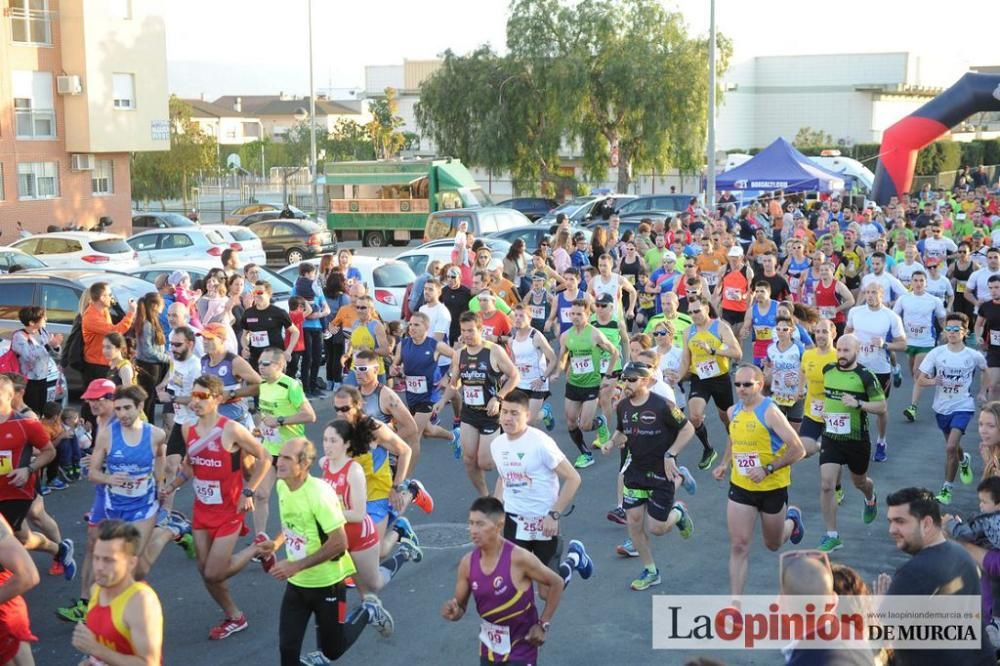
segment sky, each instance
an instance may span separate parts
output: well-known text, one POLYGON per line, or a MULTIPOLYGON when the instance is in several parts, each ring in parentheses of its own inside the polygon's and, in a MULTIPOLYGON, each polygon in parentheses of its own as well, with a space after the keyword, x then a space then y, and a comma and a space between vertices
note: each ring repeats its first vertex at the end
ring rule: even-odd
MULTIPOLYGON (((968 25, 995 26, 1000 22, 1000 2, 979 2, 974 8, 951 12, 933 0, 879 2, 875 0, 769 0, 763 3, 744 0, 716 0, 717 29, 733 39, 735 62, 765 55, 914 51, 926 58, 959 60, 969 65, 1000 65, 1000 54, 985 30, 978 39, 968 25)), ((307 0, 173 0, 163 4, 166 12, 168 73, 170 91, 184 97, 201 97, 212 100, 223 94, 308 94, 307 0)), ((463 54, 486 42, 503 51, 508 3, 502 0, 381 0, 377 2, 313 0, 314 77, 317 90, 363 88, 365 65, 402 64, 403 59, 434 58, 449 48, 463 54)), ((692 34, 707 35, 709 23, 709 0, 677 0, 663 4, 683 14, 692 34)))

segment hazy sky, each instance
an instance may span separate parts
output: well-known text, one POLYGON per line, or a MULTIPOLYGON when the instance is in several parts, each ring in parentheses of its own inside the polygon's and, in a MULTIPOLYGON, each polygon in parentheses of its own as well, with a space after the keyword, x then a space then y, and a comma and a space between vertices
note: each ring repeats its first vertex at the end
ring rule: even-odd
MULTIPOLYGON (((963 11, 948 12, 946 5, 928 0, 881 2, 874 0, 769 0, 763 3, 746 0, 717 0, 717 27, 734 41, 734 59, 741 60, 761 55, 904 51, 915 51, 926 57, 958 58, 972 65, 1000 64, 1000 55, 988 31, 1000 23, 1000 3, 993 0, 961 6, 963 11)), ((307 0, 172 0, 166 5, 169 82, 171 91, 187 97, 212 99, 223 94, 308 93, 307 0)), ((316 88, 343 88, 364 87, 364 65, 401 64, 403 59, 431 58, 450 48, 462 54, 485 42, 503 50, 508 3, 501 0, 381 0, 377 2, 313 0, 316 88)), ((708 34, 709 0, 680 0, 664 4, 683 12, 692 34, 708 34)))

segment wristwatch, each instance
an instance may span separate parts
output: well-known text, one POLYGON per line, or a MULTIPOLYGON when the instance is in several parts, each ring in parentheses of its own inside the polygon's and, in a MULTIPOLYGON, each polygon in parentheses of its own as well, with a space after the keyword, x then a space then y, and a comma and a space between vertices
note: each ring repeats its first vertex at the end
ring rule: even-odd
POLYGON ((559 521, 561 516, 561 512, 554 510, 552 510, 547 513, 547 516, 556 521, 559 521))
POLYGON ((550 622, 540 620, 536 623, 542 630, 542 631, 547 633, 549 630, 551 626, 551 622, 550 622))
POLYGON ((665 453, 665 457, 668 458, 672 459, 676 461, 677 459, 677 455, 668 451, 665 453))
POLYGON ((773 473, 775 470, 773 464, 768 463, 765 467, 765 469, 768 475, 773 473))
POLYGON ((279 425, 279 426, 283 426, 285 423, 285 417, 283 416, 278 416, 276 420, 279 425))
POLYGON ((254 490, 250 488, 243 488, 242 493, 243 496, 248 498, 252 498, 254 495, 254 490))

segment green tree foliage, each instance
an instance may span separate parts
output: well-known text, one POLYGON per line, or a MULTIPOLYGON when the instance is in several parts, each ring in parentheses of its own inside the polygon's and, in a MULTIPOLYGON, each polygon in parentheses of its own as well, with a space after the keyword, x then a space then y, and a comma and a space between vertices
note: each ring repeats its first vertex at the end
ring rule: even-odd
POLYGON ((325 142, 321 144, 326 153, 326 160, 333 161, 370 160, 375 159, 375 152, 372 140, 365 126, 347 118, 342 118, 337 121, 333 131, 327 135, 325 142))
POLYGON ((834 145, 833 139, 831 135, 821 130, 814 130, 810 127, 801 127, 798 131, 793 141, 793 145, 801 151, 803 148, 813 148, 824 147, 834 145))
POLYGON ((407 142, 406 138, 399 129, 404 125, 404 121, 398 114, 398 105, 397 92, 394 88, 388 87, 384 91, 384 97, 372 101, 369 108, 373 118, 366 126, 367 131, 374 147, 376 158, 381 159, 389 159, 395 157, 407 142))
POLYGON ((132 157, 131 172, 132 200, 144 202, 178 198, 182 199, 186 209, 193 179, 199 171, 213 168, 216 164, 217 148, 215 139, 202 132, 197 123, 191 121, 191 106, 172 95, 169 100, 169 113, 171 122, 170 151, 134 153, 132 157))

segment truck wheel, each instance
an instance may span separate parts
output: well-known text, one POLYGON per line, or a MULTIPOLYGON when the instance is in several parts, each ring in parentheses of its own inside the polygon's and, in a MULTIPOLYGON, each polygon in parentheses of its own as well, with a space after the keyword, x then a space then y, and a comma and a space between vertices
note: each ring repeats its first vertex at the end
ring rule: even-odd
POLYGON ((379 231, 366 231, 363 237, 363 245, 371 247, 384 247, 386 244, 386 239, 383 233, 379 231))

